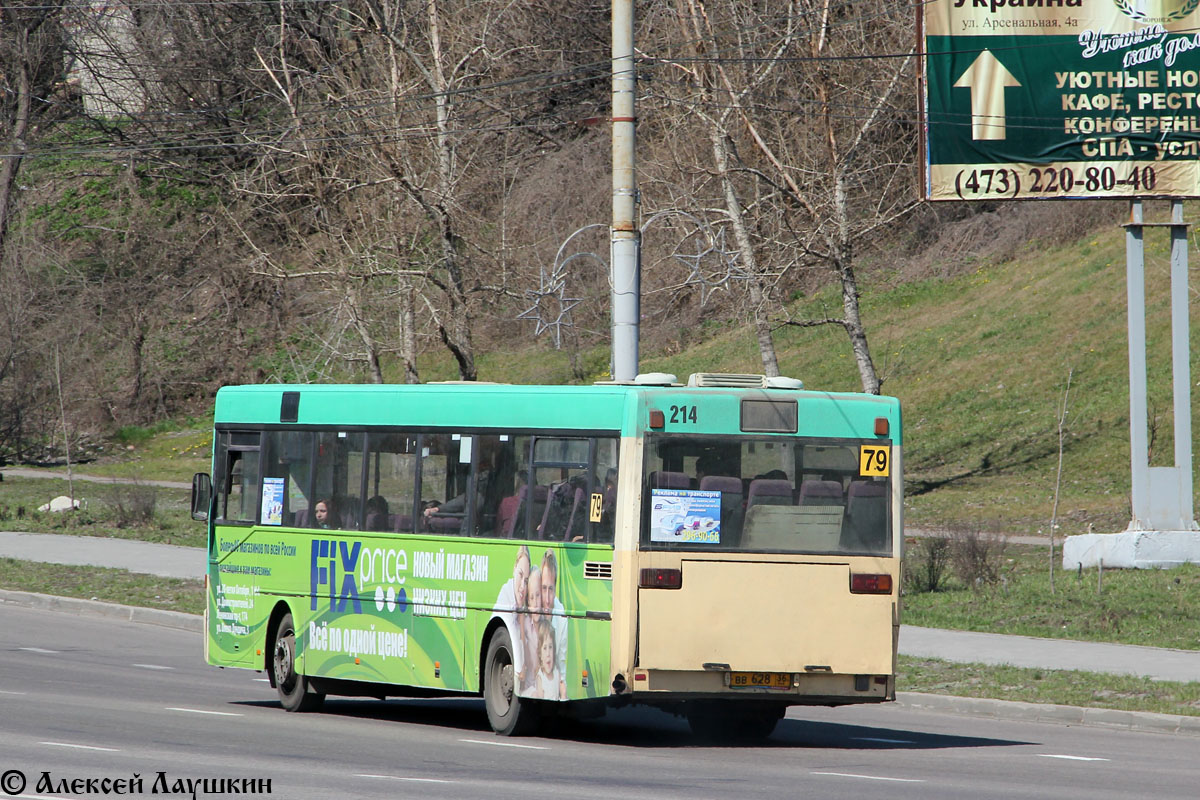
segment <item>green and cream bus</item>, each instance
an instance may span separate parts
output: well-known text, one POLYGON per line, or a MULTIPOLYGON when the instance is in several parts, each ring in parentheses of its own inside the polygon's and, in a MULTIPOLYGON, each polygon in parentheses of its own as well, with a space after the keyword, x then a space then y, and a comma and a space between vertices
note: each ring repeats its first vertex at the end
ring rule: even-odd
POLYGON ((790 705, 873 703, 894 699, 902 510, 900 407, 894 398, 803 390, 797 380, 697 373, 684 384, 656 373, 627 384, 528 386, 490 384, 230 386, 216 397, 213 469, 194 479, 192 513, 208 524, 205 656, 209 664, 265 671, 288 711, 317 710, 327 695, 378 696, 482 695, 490 724, 500 734, 530 733, 547 714, 594 715, 623 704, 649 704, 683 715, 702 736, 765 737, 790 705))

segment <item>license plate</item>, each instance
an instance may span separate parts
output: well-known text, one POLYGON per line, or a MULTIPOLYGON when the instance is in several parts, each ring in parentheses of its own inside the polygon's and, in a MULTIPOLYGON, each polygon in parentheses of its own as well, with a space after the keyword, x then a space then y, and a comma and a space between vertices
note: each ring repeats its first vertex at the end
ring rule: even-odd
POLYGON ((755 688, 788 689, 792 688, 793 676, 789 673, 751 672, 730 672, 729 687, 736 688, 755 688))

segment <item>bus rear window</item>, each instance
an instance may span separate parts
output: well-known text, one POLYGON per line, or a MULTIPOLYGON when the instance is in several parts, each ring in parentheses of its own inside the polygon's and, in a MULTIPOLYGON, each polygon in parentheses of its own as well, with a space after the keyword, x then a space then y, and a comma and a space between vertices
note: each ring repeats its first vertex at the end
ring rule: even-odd
POLYGON ((644 482, 645 511, 643 515, 642 546, 647 549, 678 549, 708 551, 891 554, 892 546, 889 475, 890 445, 884 441, 819 440, 795 438, 702 437, 665 435, 647 437, 644 482))

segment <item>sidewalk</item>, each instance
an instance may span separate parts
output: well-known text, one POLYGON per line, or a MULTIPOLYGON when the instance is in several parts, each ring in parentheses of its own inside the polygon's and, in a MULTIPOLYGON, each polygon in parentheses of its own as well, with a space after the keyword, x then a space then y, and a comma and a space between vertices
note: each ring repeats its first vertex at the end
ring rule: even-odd
MULTIPOLYGON (((1200 652, 1124 645, 991 634, 902 626, 899 641, 900 654, 963 663, 977 663, 1058 670, 1077 670, 1148 677, 1157 680, 1200 683, 1200 652)), ((64 564, 109 567, 173 578, 203 580, 205 570, 204 549, 118 539, 50 534, 0 532, 0 557, 64 564)))
POLYGON ((0 532, 0 556, 23 560, 70 565, 96 566, 123 569, 133 572, 173 578, 202 580, 205 572, 204 548, 184 547, 133 540, 70 535, 0 532))
MULTIPOLYGON (((176 489, 191 489, 191 484, 187 482, 159 480, 145 480, 126 478, 116 478, 96 476, 72 472, 71 480, 84 482, 114 484, 136 484, 176 489)), ((15 467, 9 466, 0 470, 0 483, 5 475, 28 478, 68 480, 67 472, 50 472, 44 469, 38 469, 15 467)))

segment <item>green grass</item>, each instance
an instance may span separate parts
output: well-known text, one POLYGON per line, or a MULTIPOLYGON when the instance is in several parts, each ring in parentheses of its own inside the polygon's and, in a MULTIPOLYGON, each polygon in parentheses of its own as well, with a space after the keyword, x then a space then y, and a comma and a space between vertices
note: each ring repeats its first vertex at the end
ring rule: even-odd
POLYGON ((921 659, 901 656, 899 660, 896 688, 901 691, 1082 707, 1095 707, 1131 711, 1200 716, 1200 683, 1180 683, 1157 681, 1146 678, 1087 672, 1041 670, 989 665, 952 663, 935 659, 921 659))
MULTIPOLYGON (((1001 563, 1001 579, 995 586, 969 587, 951 575, 942 591, 914 593, 906 590, 903 601, 902 622, 917 626, 1184 649, 1200 649, 1200 565, 1187 565, 1171 570, 1105 570, 1101 583, 1096 570, 1063 572, 1056 561, 1055 592, 1050 593, 1048 548, 1010 544, 1001 563)), ((918 569, 926 542, 918 540, 909 546, 905 571, 918 569)))
POLYGON ((74 481, 74 497, 82 507, 74 512, 40 512, 36 509, 57 496, 70 494, 68 481, 55 478, 39 479, 7 476, 0 486, 0 530, 123 538, 177 545, 203 547, 206 542, 205 526, 190 518, 190 490, 165 488, 133 484, 106 484, 74 481), (153 514, 140 514, 153 502, 153 514))
MULTIPOLYGON (((211 470, 212 431, 206 427, 211 421, 203 423, 188 419, 186 427, 168 423, 147 427, 127 426, 119 429, 108 442, 89 455, 89 460, 72 465, 72 474, 140 481, 163 480, 190 484, 193 474, 197 472, 207 472, 211 470)), ((65 480, 67 476, 66 464, 44 468, 46 473, 60 476, 65 480)))
POLYGON ((162 609, 202 615, 204 606, 204 584, 202 580, 184 580, 132 573, 123 570, 25 561, 9 558, 0 558, 0 588, 11 590, 96 600, 134 606, 162 609))

